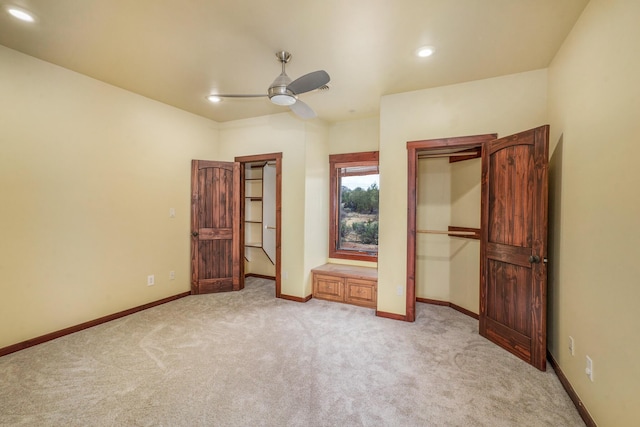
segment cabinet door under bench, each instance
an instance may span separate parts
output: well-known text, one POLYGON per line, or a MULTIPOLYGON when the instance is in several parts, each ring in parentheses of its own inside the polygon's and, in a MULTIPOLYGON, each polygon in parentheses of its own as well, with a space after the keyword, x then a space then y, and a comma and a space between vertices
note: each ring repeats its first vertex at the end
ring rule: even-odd
POLYGON ((313 296, 317 298, 341 302, 344 301, 344 279, 340 277, 314 273, 313 286, 313 296))
POLYGON ((376 308, 377 296, 377 285, 376 281, 351 278, 345 278, 345 295, 344 302, 357 305, 368 307, 376 308))
POLYGON ((326 264, 312 269, 313 279, 313 297, 316 298, 357 305, 370 308, 376 308, 377 304, 377 269, 373 268, 333 264, 326 264))

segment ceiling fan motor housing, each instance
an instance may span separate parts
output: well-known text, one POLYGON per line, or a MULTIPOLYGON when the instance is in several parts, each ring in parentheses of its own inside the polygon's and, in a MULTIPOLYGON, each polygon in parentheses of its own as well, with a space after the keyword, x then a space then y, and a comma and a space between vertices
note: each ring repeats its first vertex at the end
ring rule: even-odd
POLYGON ((291 105, 295 103, 297 99, 295 95, 292 91, 288 90, 287 87, 292 81, 286 74, 283 69, 283 72, 275 79, 271 85, 268 90, 268 96, 272 103, 285 106, 291 105))

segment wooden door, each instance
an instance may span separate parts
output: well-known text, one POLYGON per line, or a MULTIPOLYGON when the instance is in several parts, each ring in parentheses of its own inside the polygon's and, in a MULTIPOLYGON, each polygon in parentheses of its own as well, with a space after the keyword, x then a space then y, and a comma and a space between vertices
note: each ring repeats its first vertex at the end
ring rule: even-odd
POLYGON ((481 251, 480 334, 541 370, 546 370, 546 279, 548 163, 548 125, 485 143, 482 158, 482 199, 481 218, 482 228, 481 251))
POLYGON ((196 294, 239 290, 243 288, 243 263, 240 257, 241 222, 240 213, 240 163, 192 160, 191 248, 192 294, 196 294))

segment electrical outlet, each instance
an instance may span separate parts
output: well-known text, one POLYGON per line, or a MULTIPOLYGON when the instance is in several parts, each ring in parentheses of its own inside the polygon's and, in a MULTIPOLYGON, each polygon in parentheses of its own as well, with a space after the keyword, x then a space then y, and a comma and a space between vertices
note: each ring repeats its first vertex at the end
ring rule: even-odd
POLYGON ((586 364, 585 373, 593 383, 594 380, 593 375, 593 362, 591 358, 587 355, 586 358, 586 364))
POLYGON ((169 211, 169 217, 171 218, 175 218, 176 215, 175 208, 170 208, 169 211))
POLYGON ((148 275, 147 278, 147 286, 150 286, 155 285, 155 280, 154 275, 148 275))
POLYGON ((285 270, 282 274, 284 280, 287 280, 288 278, 288 272, 286 271, 285 270))
POLYGON ((574 338, 571 336, 569 336, 569 348, 568 346, 571 355, 574 356, 575 354, 575 345, 574 338))
POLYGON ((169 279, 171 280, 175 280, 175 271, 170 271, 169 274, 169 279))
POLYGON ((403 294, 403 290, 404 290, 402 285, 398 285, 396 289, 396 292, 398 296, 402 296, 403 294))

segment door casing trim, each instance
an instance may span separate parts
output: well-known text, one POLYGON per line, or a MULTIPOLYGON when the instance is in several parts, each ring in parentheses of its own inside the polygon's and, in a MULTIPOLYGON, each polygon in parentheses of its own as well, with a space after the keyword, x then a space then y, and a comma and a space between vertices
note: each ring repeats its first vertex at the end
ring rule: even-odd
POLYGON ((416 216, 417 202, 418 155, 429 150, 441 150, 449 148, 456 151, 466 148, 482 148, 484 143, 496 139, 498 134, 484 134, 480 135, 411 141, 406 142, 408 157, 408 183, 407 188, 408 192, 407 221, 407 254, 406 303, 405 320, 409 322, 415 322, 415 310, 416 302, 415 287, 416 265, 416 242, 417 220, 416 216))
MULTIPOLYGON (((244 172, 244 167, 246 163, 250 163, 264 161, 276 161, 276 253, 275 268, 276 272, 275 279, 275 295, 278 299, 282 297, 281 286, 281 248, 282 226, 281 215, 282 217, 282 152, 277 153, 271 153, 255 155, 241 156, 234 157, 234 161, 240 163, 241 177, 240 189, 241 191, 241 200, 244 200, 245 183, 244 172)), ((240 242, 240 251, 241 259, 244 260, 244 235, 245 229, 244 225, 245 215, 245 208, 244 203, 241 203, 240 210, 241 231, 240 242)))

